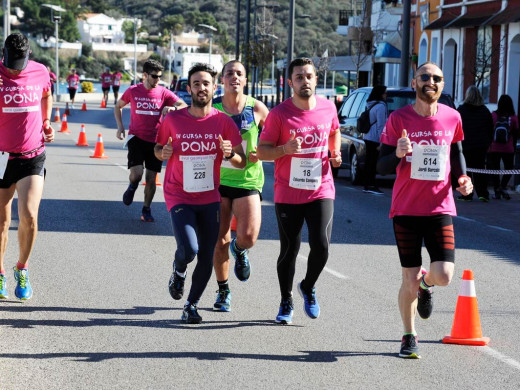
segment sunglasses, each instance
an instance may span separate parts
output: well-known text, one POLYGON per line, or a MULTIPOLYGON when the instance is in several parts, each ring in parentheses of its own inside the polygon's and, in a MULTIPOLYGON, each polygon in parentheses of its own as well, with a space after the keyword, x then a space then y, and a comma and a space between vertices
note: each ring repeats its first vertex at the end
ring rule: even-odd
POLYGON ((154 79, 157 79, 162 77, 162 75, 152 74, 150 74, 148 75, 154 79))
POLYGON ((434 83, 439 83, 443 81, 443 76, 424 74, 420 74, 422 75, 417 76, 421 81, 426 82, 430 80, 430 78, 432 78, 434 83))

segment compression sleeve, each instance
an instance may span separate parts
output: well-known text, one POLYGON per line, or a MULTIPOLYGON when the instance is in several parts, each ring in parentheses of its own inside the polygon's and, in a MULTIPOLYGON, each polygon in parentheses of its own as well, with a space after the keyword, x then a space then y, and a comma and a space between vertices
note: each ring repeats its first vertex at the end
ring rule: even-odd
POLYGON ((451 145, 450 161, 451 163, 451 170, 454 177, 458 179, 462 175, 466 175, 466 164, 464 156, 461 142, 460 141, 451 145))
POLYGON ((383 175, 391 174, 395 173, 396 168, 399 163, 402 160, 395 155, 396 147, 385 144, 381 144, 379 156, 377 164, 377 172, 383 175))

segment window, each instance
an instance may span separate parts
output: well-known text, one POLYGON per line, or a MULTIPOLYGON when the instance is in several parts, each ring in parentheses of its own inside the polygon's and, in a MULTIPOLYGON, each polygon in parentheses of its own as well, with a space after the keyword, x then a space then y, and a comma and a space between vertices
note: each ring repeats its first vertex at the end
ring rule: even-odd
POLYGON ((484 99, 485 103, 489 103, 490 74, 491 72, 491 62, 493 58, 492 38, 492 29, 488 26, 483 27, 479 27, 477 35, 477 40, 475 49, 476 51, 474 72, 475 84, 481 92, 484 99))

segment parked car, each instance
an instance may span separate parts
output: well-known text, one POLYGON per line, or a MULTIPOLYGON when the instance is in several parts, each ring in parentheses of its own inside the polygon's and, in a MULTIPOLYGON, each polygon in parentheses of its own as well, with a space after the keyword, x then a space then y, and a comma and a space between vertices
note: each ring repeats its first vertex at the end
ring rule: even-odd
MULTIPOLYGON (((354 90, 348 97, 346 97, 338 111, 338 116, 341 133, 341 149, 343 162, 340 168, 335 168, 331 169, 335 178, 338 175, 339 169, 344 168, 350 170, 350 176, 353 184, 359 184, 364 167, 366 150, 363 138, 364 134, 358 132, 356 128, 358 116, 365 110, 367 100, 372 90, 372 87, 365 87, 354 90)), ((387 88, 387 104, 389 114, 398 109, 414 102, 417 93, 411 88, 387 88)), ((450 95, 443 92, 438 102, 455 108, 453 101, 450 95)))
POLYGON ((173 87, 173 92, 187 104, 188 106, 191 105, 191 94, 187 91, 188 79, 186 78, 179 78, 174 88, 173 87))

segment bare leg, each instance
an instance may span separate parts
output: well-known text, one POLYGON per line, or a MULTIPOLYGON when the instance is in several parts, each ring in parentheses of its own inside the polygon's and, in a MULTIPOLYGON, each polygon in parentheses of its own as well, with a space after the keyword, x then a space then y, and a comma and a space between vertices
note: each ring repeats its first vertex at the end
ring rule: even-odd
POLYGON ((146 170, 145 179, 146 183, 144 191, 144 206, 149 208, 151 204, 155 193, 156 191, 156 182, 157 172, 147 169, 146 170))
POLYGON ((15 188, 14 183, 10 188, 6 189, 0 189, 0 255, 0 270, 4 270, 4 259, 8 241, 8 236, 9 228, 11 220, 11 212, 12 202, 14 194, 15 188))
POLYGON ((399 307, 405 333, 415 333, 415 318, 417 307, 417 291, 419 287, 421 275, 421 267, 415 267, 413 268, 402 268, 402 283, 399 292, 398 299, 399 307))
POLYGON ((231 240, 230 225, 232 216, 231 209, 232 204, 230 199, 223 197, 221 201, 220 214, 221 221, 220 222, 219 234, 214 252, 213 262, 217 281, 224 281, 228 279, 229 275, 229 266, 230 262, 229 255, 229 245, 231 240))

